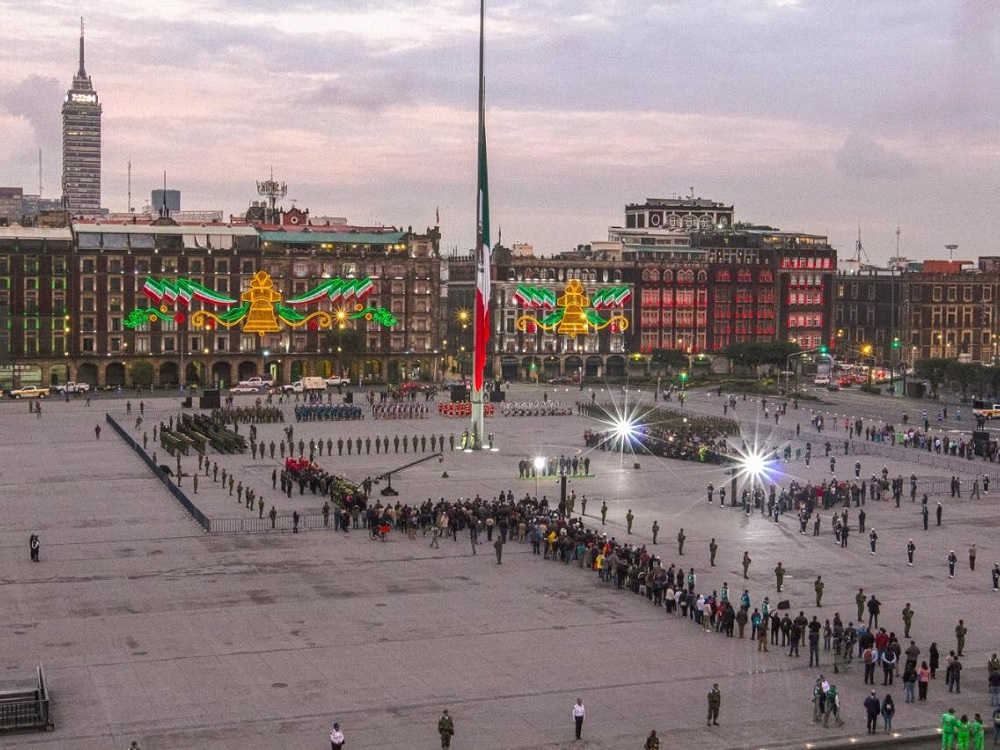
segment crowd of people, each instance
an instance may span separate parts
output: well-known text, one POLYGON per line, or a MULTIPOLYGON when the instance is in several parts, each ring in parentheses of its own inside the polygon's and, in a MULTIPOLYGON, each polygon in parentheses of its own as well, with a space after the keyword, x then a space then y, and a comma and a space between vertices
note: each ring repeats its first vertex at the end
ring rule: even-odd
POLYGON ((293 408, 296 422, 313 421, 339 421, 364 419, 362 407, 348 404, 316 404, 314 405, 297 405, 293 408))
POLYGON ((536 401, 500 402, 500 415, 506 417, 531 417, 568 416, 574 413, 573 405, 562 402, 544 400, 540 402, 536 401))

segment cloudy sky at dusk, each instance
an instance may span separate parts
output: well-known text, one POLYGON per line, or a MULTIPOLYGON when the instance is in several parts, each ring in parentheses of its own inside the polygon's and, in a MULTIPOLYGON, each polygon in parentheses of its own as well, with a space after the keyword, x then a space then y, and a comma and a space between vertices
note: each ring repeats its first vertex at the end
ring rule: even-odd
MULTIPOLYGON (((945 244, 956 243, 961 257, 1000 253, 997 201, 1000 196, 1000 2, 978 0, 489 0, 487 10, 487 105, 493 228, 501 227, 504 243, 529 242, 545 255, 607 236, 607 226, 622 223, 625 203, 689 193, 733 204, 739 219, 828 235, 844 256, 852 253, 859 225, 871 260, 884 260, 894 251, 898 224, 902 254, 916 258, 943 257, 945 244)), ((270 170, 289 185, 288 197, 317 215, 345 216, 352 222, 429 226, 439 205, 445 247, 469 248, 474 240, 478 4, 473 0, 286 0, 165 0, 156 4, 134 0, 0 0, 0 130, 0 183, 37 192, 37 150, 43 149, 43 195, 58 196, 61 141, 60 106, 76 69, 79 15, 86 16, 87 68, 104 106, 103 203, 115 212, 127 209, 126 164, 132 162, 133 205, 140 207, 167 170, 168 186, 182 190, 183 208, 242 213, 270 170)))

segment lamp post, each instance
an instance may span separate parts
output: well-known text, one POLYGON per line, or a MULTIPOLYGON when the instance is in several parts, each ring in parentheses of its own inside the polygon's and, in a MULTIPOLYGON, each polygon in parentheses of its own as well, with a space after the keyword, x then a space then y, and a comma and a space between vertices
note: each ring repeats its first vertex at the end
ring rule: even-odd
POLYGON ((546 467, 546 459, 541 456, 536 456, 533 461, 533 465, 535 472, 535 499, 537 502, 538 496, 538 475, 546 467))
POLYGON ((186 337, 184 327, 184 323, 177 323, 178 339, 179 363, 178 381, 180 393, 184 394, 185 372, 185 363, 184 359, 185 339, 186 337))

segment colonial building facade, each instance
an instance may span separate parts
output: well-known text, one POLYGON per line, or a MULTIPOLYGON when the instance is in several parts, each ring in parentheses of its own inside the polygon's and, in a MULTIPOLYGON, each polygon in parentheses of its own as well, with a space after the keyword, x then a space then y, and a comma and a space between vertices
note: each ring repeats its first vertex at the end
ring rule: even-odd
POLYGON ((75 223, 69 229, 0 228, 0 386, 36 383, 51 385, 76 379, 100 387, 132 384, 137 378, 133 364, 143 362, 155 385, 228 383, 267 371, 280 382, 307 375, 344 375, 354 382, 435 378, 440 373, 436 329, 440 299, 439 233, 435 227, 424 234, 385 228, 332 227, 321 232, 275 226, 262 229, 237 225, 181 225, 165 220, 148 224, 75 223), (287 328, 263 335, 211 325, 193 326, 189 315, 205 307, 193 298, 182 320, 156 320, 131 330, 124 325, 130 311, 152 305, 142 290, 146 279, 189 279, 222 295, 238 299, 258 270, 267 271, 282 299, 299 295, 330 278, 371 278, 375 287, 365 304, 389 310, 400 322, 388 328, 369 318, 350 319, 355 309, 343 309, 332 328, 287 328))
POLYGON ((957 261, 927 261, 923 263, 909 263, 897 258, 887 269, 867 266, 842 271, 837 277, 835 297, 837 352, 848 359, 867 354, 882 366, 893 367, 925 358, 946 358, 994 365, 998 358, 998 305, 1000 301, 1000 268, 991 258, 981 258, 977 267, 957 261))

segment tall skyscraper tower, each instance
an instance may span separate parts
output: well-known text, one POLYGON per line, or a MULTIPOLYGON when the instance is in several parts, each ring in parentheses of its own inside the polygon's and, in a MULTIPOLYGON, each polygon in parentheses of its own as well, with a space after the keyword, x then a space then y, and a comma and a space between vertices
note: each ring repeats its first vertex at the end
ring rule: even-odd
POLYGON ((63 128, 63 161, 62 184, 64 200, 69 211, 75 214, 97 214, 101 207, 101 122, 102 108, 85 68, 83 19, 81 18, 79 46, 79 69, 67 94, 62 108, 63 128))

